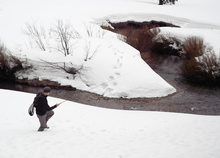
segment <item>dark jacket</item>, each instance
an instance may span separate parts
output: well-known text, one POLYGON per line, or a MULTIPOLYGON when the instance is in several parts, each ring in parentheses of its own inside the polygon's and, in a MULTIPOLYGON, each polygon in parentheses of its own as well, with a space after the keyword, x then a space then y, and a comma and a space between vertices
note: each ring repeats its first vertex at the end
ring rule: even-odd
POLYGON ((47 100, 47 96, 46 96, 43 94, 41 94, 38 102, 38 106, 36 108, 36 113, 37 115, 41 115, 41 116, 46 114, 46 112, 52 110, 58 106, 55 105, 51 107, 49 106, 47 100))

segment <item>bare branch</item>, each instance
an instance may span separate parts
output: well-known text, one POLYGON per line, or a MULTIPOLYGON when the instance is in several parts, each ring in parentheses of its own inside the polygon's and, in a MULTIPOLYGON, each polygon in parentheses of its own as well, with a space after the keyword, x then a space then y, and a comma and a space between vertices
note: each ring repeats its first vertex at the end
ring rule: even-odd
POLYGON ((63 70, 67 73, 74 75, 78 73, 81 69, 83 67, 81 67, 78 69, 77 69, 73 67, 66 66, 66 64, 64 61, 63 66, 58 65, 58 63, 49 62, 42 59, 39 59, 50 66, 48 67, 50 67, 54 69, 61 70, 63 70))
MULTIPOLYGON (((26 35, 30 37, 30 40, 33 40, 41 50, 45 51, 46 49, 42 40, 42 36, 44 36, 44 38, 46 38, 45 31, 43 27, 41 26, 40 30, 38 29, 37 24, 36 22, 31 23, 33 24, 27 23, 26 24, 26 30, 22 29, 22 32, 26 35)), ((30 43, 32 43, 31 41, 30 43)))
POLYGON ((66 56, 70 54, 71 52, 71 45, 70 43, 71 39, 81 38, 80 34, 72 28, 72 27, 69 22, 65 23, 61 20, 57 20, 57 23, 54 28, 51 29, 52 33, 54 33, 57 38, 58 42, 60 43, 61 49, 57 49, 60 51, 66 56))
POLYGON ((91 60, 98 51, 98 50, 100 47, 100 45, 96 47, 94 51, 92 53, 91 50, 91 41, 89 41, 89 43, 88 41, 84 47, 85 51, 86 51, 86 55, 84 61, 86 61, 91 60), (90 58, 89 56, 90 54, 90 58))
POLYGON ((85 26, 88 37, 90 37, 103 38, 107 31, 105 30, 99 29, 95 29, 95 27, 94 29, 95 25, 89 24, 84 24, 84 26, 85 26))

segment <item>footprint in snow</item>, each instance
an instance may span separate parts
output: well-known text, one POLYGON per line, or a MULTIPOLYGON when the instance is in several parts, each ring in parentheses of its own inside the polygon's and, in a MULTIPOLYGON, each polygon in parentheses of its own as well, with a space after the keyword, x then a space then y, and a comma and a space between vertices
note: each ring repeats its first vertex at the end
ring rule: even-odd
POLYGON ((113 82, 113 86, 116 86, 117 84, 117 82, 113 82))
POLYGON ((116 73, 114 74, 119 76, 121 74, 118 72, 114 72, 116 73))
POLYGON ((104 90, 106 87, 108 87, 108 84, 106 83, 102 83, 101 86, 104 90))
POLYGON ((112 76, 108 77, 112 80, 114 79, 114 76, 112 76))
POLYGON ((111 88, 107 88, 106 92, 112 92, 114 90, 111 88))

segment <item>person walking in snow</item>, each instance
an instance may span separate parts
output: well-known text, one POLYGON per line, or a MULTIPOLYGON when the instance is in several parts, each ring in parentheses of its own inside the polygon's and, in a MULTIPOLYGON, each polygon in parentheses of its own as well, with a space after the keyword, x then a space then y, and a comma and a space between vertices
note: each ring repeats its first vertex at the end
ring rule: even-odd
POLYGON ((62 103, 55 104, 54 106, 50 107, 48 104, 47 100, 47 96, 49 96, 51 90, 50 87, 45 87, 43 91, 43 93, 40 93, 38 101, 38 105, 36 107, 36 113, 40 123, 40 127, 39 127, 38 131, 44 131, 45 128, 50 128, 47 125, 48 120, 54 115, 54 111, 51 111, 60 105, 62 103))

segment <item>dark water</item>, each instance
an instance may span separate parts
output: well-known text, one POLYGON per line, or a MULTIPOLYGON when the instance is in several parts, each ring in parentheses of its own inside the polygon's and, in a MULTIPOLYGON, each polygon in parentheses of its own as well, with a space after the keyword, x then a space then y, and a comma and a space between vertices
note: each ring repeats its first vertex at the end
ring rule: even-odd
MULTIPOLYGON (((164 60, 158 64, 151 65, 155 72, 156 72, 170 84, 176 88, 177 92, 167 97, 161 98, 154 98, 148 99, 144 98, 130 99, 125 99, 121 98, 117 99, 109 98, 105 98, 99 95, 79 90, 75 90, 53 89, 51 92, 51 96, 52 96, 68 100, 100 107, 107 108, 115 109, 132 110, 160 111, 172 112, 185 113, 199 114, 208 115, 220 115, 220 88, 210 88, 192 85, 191 85, 185 81, 179 72, 179 66, 182 62, 177 58, 173 57, 164 60)), ((42 91, 43 87, 36 87, 14 83, 2 81, 0 81, 0 88, 32 93, 37 93, 42 91)))
POLYGON ((166 59, 161 63, 161 64, 153 66, 154 71, 156 72, 169 83, 174 87, 177 89, 177 93, 175 93, 175 94, 160 100, 155 103, 158 106, 162 106, 165 104, 170 111, 179 112, 189 113, 200 114, 219 115, 220 113, 220 88, 216 88, 212 87, 213 88, 199 86, 197 85, 193 85, 187 82, 186 81, 182 76, 180 72, 180 67, 182 63, 180 58, 176 57, 170 57, 166 59))

